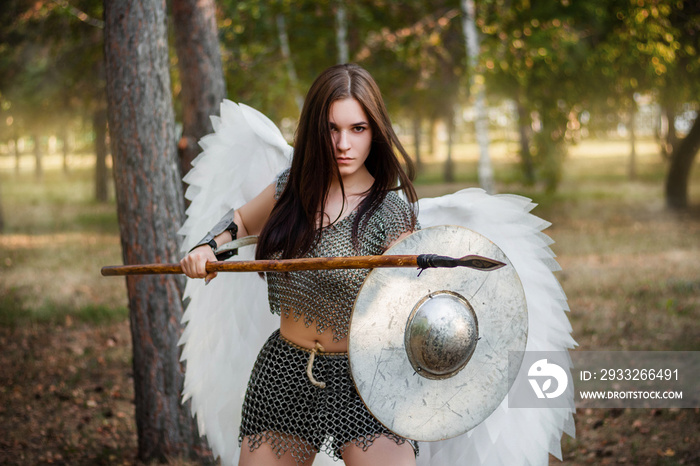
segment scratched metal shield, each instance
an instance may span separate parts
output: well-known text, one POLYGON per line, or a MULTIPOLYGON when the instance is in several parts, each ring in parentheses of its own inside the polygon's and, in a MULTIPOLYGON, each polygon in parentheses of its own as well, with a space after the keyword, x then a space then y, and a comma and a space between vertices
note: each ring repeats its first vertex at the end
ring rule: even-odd
MULTIPOLYGON (((494 271, 483 271, 466 268, 426 269, 419 275, 417 270, 408 268, 377 268, 368 275, 355 302, 349 333, 348 350, 352 377, 362 399, 374 416, 390 430, 404 437, 420 441, 435 441, 455 437, 473 428, 487 418, 505 398, 510 387, 508 375, 508 351, 525 351, 528 323, 525 295, 517 273, 503 252, 484 236, 463 227, 443 225, 418 231, 389 249, 385 254, 436 254, 454 257, 476 254, 504 262, 506 266, 494 271), (418 369, 414 360, 409 358, 407 330, 411 329, 416 310, 435 292, 459 296, 467 301, 470 315, 477 317, 478 337, 465 365, 443 376, 431 377, 418 369)), ((444 327, 433 332, 444 332, 444 327)))

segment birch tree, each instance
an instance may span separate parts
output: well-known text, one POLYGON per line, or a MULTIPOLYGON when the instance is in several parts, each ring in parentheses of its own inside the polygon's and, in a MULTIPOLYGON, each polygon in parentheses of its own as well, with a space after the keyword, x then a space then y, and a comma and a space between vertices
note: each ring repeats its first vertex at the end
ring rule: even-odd
POLYGON ((336 42, 338 50, 338 63, 341 64, 348 63, 349 59, 349 50, 347 36, 347 13, 345 4, 343 0, 337 0, 336 15, 336 42))
POLYGON ((278 13, 276 16, 276 22, 280 47, 285 63, 288 77, 294 96, 295 101, 300 112, 303 106, 303 98, 299 91, 299 82, 291 55, 285 17, 283 13, 278 13))
POLYGON ((468 68, 470 75, 470 88, 473 95, 476 115, 475 126, 476 137, 480 153, 478 168, 478 176, 480 185, 486 192, 494 193, 494 176, 489 151, 488 111, 486 101, 484 79, 483 75, 477 73, 477 67, 479 56, 479 39, 475 24, 475 8, 473 0, 461 0, 465 41, 467 53, 468 68))

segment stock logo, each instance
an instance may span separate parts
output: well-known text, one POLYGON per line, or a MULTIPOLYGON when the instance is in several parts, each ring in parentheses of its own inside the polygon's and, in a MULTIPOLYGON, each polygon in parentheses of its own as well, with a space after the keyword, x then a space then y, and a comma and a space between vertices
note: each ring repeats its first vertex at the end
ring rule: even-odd
POLYGON ((563 394, 567 387, 568 383, 568 379, 566 373, 562 367, 556 364, 547 362, 547 359, 541 359, 532 364, 528 371, 528 379, 537 397, 541 399, 548 398, 555 398, 563 394), (556 380, 556 386, 552 390, 552 381, 556 380))

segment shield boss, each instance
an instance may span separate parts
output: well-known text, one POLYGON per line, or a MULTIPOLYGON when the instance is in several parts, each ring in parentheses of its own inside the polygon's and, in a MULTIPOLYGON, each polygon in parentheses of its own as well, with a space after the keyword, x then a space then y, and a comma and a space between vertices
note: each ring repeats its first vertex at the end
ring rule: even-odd
POLYGON ((495 271, 483 271, 460 267, 429 269, 420 272, 403 268, 377 268, 368 274, 355 303, 349 331, 348 351, 352 376, 361 398, 375 417, 388 428, 401 436, 420 441, 437 441, 457 436, 475 427, 489 416, 504 399, 510 387, 508 376, 508 351, 524 351, 527 339, 527 310, 524 292, 516 272, 503 252, 485 237, 469 229, 455 226, 438 226, 416 232, 389 249, 385 254, 437 254, 455 257, 477 254, 504 262, 508 265, 495 271))

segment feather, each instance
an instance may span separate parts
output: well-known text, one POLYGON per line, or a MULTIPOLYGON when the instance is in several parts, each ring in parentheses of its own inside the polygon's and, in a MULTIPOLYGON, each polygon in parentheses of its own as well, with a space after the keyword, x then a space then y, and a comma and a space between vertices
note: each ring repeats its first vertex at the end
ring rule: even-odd
MULTIPOLYGON (((279 319, 269 312, 265 282, 253 273, 221 274, 205 288, 202 280, 188 280, 184 296, 189 302, 182 321, 186 326, 179 343, 182 347, 182 360, 187 363, 182 402, 189 400, 201 434, 206 436, 214 454, 227 466, 237 464, 239 456, 238 437, 242 403, 248 378, 258 352, 266 339, 279 324, 279 319)), ((485 236, 501 248, 516 269, 524 288, 528 307, 529 328, 527 351, 563 351, 575 347, 567 315, 566 297, 553 272, 560 269, 551 250, 552 240, 542 232, 549 223, 529 213, 535 206, 528 198, 512 195, 489 195, 482 190, 471 188, 447 196, 419 200, 419 221, 423 227, 452 224, 469 228, 485 236)), ((184 236, 183 251, 189 251, 228 210, 242 205, 263 190, 291 161, 292 149, 272 122, 252 108, 226 100, 221 105, 221 117, 212 117, 214 132, 199 141, 203 151, 193 162, 193 167, 184 179, 189 185, 185 196, 191 201, 186 220, 179 233, 184 236)), ((460 437, 440 442, 421 443, 418 465, 425 466, 475 464, 498 465, 547 465, 550 453, 561 459, 560 441, 563 433, 574 436, 573 409, 509 409, 506 398, 484 422, 460 437)), ((238 259, 253 259, 254 245, 240 248, 238 259)), ((340 464, 325 455, 318 455, 314 465, 340 464)))
MULTIPOLYGON (((206 436, 214 455, 221 457, 223 465, 237 464, 239 455, 238 438, 242 403, 248 378, 260 347, 275 328, 279 327, 279 320, 269 312, 266 283, 255 273, 224 274, 204 286, 203 280, 188 279, 184 295, 189 302, 182 320, 186 326, 179 342, 182 347, 182 360, 187 363, 183 392, 183 402, 190 400, 192 413, 196 418, 200 434, 206 436)), ((183 180, 189 184, 185 196, 192 201, 187 211, 187 219, 178 233, 184 236, 183 253, 194 246, 225 213, 246 203, 274 181, 275 177, 290 164, 292 149, 272 122, 254 109, 226 100, 221 104, 221 117, 212 117, 215 132, 199 141, 203 151, 193 162, 193 167, 183 180)), ((254 259, 254 245, 240 248, 238 260, 254 259)))
MULTIPOLYGON (((469 228, 487 237, 506 254, 520 277, 526 295, 529 325, 526 351, 565 351, 575 346, 566 312, 568 308, 565 294, 552 272, 560 269, 549 246, 553 241, 541 232, 549 223, 529 213, 535 206, 528 198, 512 195, 490 195, 481 189, 471 188, 440 197, 419 200, 419 221, 423 227, 445 224, 453 224, 469 228)), ((507 397, 487 419, 462 437, 434 443, 422 443, 418 465, 459 464, 515 465, 547 465, 550 453, 561 459, 560 441, 564 431, 573 437, 573 409, 508 408, 507 397)))

